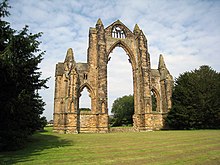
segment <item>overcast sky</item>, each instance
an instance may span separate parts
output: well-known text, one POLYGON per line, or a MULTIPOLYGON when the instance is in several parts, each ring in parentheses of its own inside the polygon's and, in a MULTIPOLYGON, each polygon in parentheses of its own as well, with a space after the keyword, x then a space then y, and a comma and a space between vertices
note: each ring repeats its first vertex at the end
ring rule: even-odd
MULTIPOLYGON (((22 29, 25 25, 29 26, 30 32, 34 33, 43 32, 43 36, 39 40, 42 41, 40 48, 46 52, 44 59, 40 65, 43 78, 51 77, 48 83, 49 89, 40 91, 46 104, 44 114, 48 120, 52 119, 53 111, 54 87, 54 82, 55 64, 59 62, 63 62, 68 48, 73 48, 75 58, 76 62, 86 62, 87 55, 89 27, 95 27, 98 18, 101 18, 104 25, 106 27, 115 21, 119 19, 132 31, 136 22, 145 34, 148 40, 148 45, 151 58, 151 64, 152 68, 157 68, 159 56, 159 54, 163 54, 167 66, 173 76, 176 77, 181 73, 195 69, 202 65, 210 65, 214 70, 220 71, 220 1, 214 0, 201 1, 197 0, 135 0, 62 0, 9 0, 11 16, 6 20, 9 21, 14 29, 18 30, 22 29)), ((108 70, 109 110, 114 99, 124 95, 133 93, 131 67, 128 61, 128 58, 122 48, 116 48, 111 55, 111 60, 108 65, 108 70)), ((84 105, 87 104, 86 98, 79 101, 84 105)))

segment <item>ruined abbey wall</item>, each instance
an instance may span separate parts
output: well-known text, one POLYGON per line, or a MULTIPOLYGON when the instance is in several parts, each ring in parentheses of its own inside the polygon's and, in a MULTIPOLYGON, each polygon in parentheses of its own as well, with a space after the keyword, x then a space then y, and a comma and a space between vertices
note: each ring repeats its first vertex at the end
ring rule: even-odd
POLYGON ((158 69, 151 69, 150 59, 150 55, 148 51, 147 40, 142 30, 136 24, 132 33, 123 23, 118 20, 105 28, 100 18, 96 23, 96 27, 89 29, 89 44, 87 58, 87 63, 76 63, 74 57, 72 49, 68 49, 64 62, 56 64, 55 83, 54 112, 54 131, 64 133, 93 132, 109 132, 108 113, 107 82, 107 64, 110 59, 109 55, 115 47, 119 46, 123 48, 128 56, 132 67, 134 96, 134 107, 135 111, 133 117, 133 126, 136 131, 141 131, 164 128, 164 119, 171 106, 171 100, 173 79, 165 65, 164 60, 162 55, 160 55, 158 69), (79 111, 79 100, 81 93, 84 88, 87 88, 91 99, 91 111, 79 111), (152 110, 152 92, 156 98, 157 104, 156 110, 152 110))

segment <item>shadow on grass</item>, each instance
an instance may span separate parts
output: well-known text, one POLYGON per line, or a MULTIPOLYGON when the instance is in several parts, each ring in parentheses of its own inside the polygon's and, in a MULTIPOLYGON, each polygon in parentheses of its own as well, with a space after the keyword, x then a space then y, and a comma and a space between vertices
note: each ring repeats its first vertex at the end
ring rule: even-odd
POLYGON ((45 132, 38 132, 28 139, 28 142, 26 146, 22 149, 17 151, 7 152, 0 152, 0 165, 8 165, 12 164, 25 162, 32 161, 34 156, 46 154, 46 153, 42 151, 49 149, 56 148, 58 148, 73 145, 73 142, 61 138, 55 134, 52 133, 47 131, 43 131, 45 132))

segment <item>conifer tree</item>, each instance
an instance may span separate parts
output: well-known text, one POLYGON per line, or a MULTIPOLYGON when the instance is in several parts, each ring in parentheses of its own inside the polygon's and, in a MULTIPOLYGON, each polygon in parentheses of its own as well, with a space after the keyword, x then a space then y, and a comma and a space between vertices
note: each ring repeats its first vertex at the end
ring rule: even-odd
POLYGON ((43 112, 45 104, 42 99, 37 92, 42 88, 47 88, 45 85, 48 79, 41 79, 41 73, 39 70, 38 64, 42 61, 44 53, 39 48, 40 43, 37 39, 42 35, 42 33, 34 34, 29 33, 27 25, 22 30, 18 31, 11 28, 9 23, 3 20, 5 17, 9 16, 8 8, 9 8, 7 1, 3 1, 0 5, 0 150, 13 150, 19 148, 23 146, 28 136, 34 133, 38 129, 42 128, 42 121, 40 116, 43 112))
POLYGON ((220 73, 217 72, 210 67, 204 65, 199 68, 194 70, 190 72, 186 72, 182 74, 176 79, 172 98, 173 104, 172 109, 169 113, 167 118, 167 122, 170 127, 176 129, 203 129, 216 128, 220 128, 220 73))

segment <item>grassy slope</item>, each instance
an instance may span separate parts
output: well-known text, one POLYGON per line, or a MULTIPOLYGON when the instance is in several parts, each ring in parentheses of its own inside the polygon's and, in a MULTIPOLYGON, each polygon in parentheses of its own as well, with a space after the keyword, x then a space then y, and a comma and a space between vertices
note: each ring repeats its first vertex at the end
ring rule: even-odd
POLYGON ((48 132, 39 133, 35 134, 26 148, 20 151, 4 153, 0 153, 0 164, 68 164, 127 164, 170 164, 220 164, 220 130, 210 130, 188 131, 163 131, 130 133, 89 134, 69 134, 63 135, 52 133, 51 128, 47 128, 48 132))

